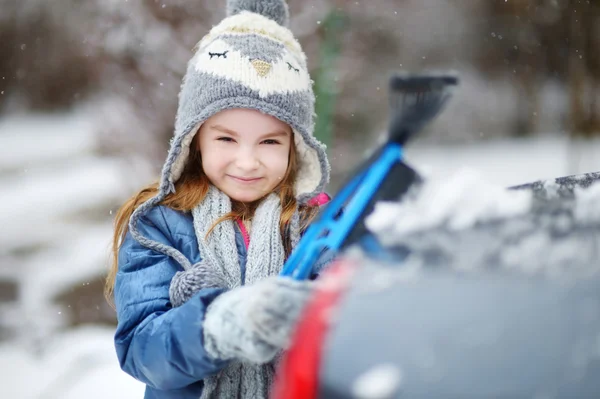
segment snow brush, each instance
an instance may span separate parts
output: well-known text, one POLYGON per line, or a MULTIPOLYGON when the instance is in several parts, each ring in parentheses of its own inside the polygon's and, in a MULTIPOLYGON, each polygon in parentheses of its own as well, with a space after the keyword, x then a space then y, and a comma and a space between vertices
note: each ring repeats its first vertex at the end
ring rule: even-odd
POLYGON ((458 83, 458 77, 448 74, 421 74, 417 75, 399 74, 391 77, 389 83, 391 115, 387 140, 367 159, 354 170, 338 192, 313 221, 284 265, 281 274, 299 280, 307 279, 312 272, 313 266, 324 252, 329 251, 336 253, 361 239, 367 232, 364 222, 365 217, 370 214, 378 201, 388 201, 397 200, 410 188, 412 184, 421 180, 417 172, 403 162, 403 148, 408 141, 428 123, 432 121, 444 107, 451 96, 452 90, 458 83))

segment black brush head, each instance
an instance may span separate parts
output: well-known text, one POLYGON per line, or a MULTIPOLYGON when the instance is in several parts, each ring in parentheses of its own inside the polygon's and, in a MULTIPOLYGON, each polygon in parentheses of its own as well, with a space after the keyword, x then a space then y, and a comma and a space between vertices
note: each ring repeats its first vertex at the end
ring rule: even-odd
POLYGON ((451 96, 453 90, 459 83, 458 77, 452 73, 426 73, 424 74, 397 74, 392 76, 389 81, 391 116, 389 135, 389 141, 404 145, 409 140, 428 123, 432 121, 444 107, 451 96))

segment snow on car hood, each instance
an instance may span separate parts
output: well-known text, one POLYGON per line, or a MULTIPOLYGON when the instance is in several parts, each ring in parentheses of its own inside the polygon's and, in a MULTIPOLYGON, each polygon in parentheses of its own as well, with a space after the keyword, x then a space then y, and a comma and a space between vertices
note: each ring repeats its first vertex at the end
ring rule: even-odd
POLYGON ((551 182, 538 182, 528 189, 514 190, 491 184, 474 171, 464 169, 445 177, 432 177, 404 197, 401 202, 377 204, 374 211, 366 220, 366 224, 384 246, 407 249, 408 255, 402 263, 408 266, 439 266, 444 265, 463 270, 475 270, 484 267, 503 267, 531 273, 542 271, 553 274, 575 269, 590 272, 597 272, 600 254, 600 185, 581 179, 582 185, 577 187, 577 179, 571 179, 563 186, 559 180, 551 182), (564 193, 567 187, 572 195, 539 195, 540 189, 545 187, 545 193, 564 193))
POLYGON ((510 191, 502 187, 489 183, 478 173, 469 169, 463 169, 447 177, 431 177, 421 187, 417 187, 401 202, 381 202, 376 204, 374 212, 366 219, 366 225, 371 231, 382 233, 382 238, 424 230, 444 224, 451 229, 463 229, 470 226, 479 221, 487 221, 503 217, 514 216, 526 213, 531 206, 532 196, 529 191, 510 191))

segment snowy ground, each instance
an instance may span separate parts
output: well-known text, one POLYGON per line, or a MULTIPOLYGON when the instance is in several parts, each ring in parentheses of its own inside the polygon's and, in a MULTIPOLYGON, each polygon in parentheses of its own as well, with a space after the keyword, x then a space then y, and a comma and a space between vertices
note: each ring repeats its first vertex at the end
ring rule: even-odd
POLYGON ((486 141, 470 144, 462 144, 442 146, 427 146, 417 143, 413 146, 409 146, 406 151, 406 157, 409 163, 425 174, 445 174, 465 167, 475 169, 484 176, 489 182, 505 186, 515 185, 527 182, 566 175, 600 171, 600 140, 572 142, 562 135, 554 134, 548 134, 540 137, 531 139, 486 141))
POLYGON ((3 205, 0 211, 0 224, 3 228, 0 250, 0 279, 18 283, 18 299, 0 301, 0 330, 10 331, 15 337, 9 341, 0 341, 0 397, 17 399, 68 398, 143 398, 143 386, 120 371, 112 343, 113 328, 95 327, 65 330, 66 312, 50 299, 74 286, 85 285, 106 272, 111 228, 111 207, 123 199, 128 186, 123 164, 120 160, 100 154, 91 124, 92 115, 83 108, 66 114, 56 115, 22 115, 0 120, 0 196, 3 205))
MULTIPOLYGON (((124 166, 117 160, 98 155, 88 121, 84 113, 50 117, 45 116, 10 119, 0 123, 0 194, 4 205, 0 212, 0 223, 9 234, 3 234, 3 244, 0 250, 0 277, 8 277, 20 281, 21 295, 15 303, 0 303, 0 323, 12 325, 21 333, 15 340, 0 343, 0 375, 1 397, 21 399, 64 398, 142 398, 143 386, 120 371, 112 344, 112 328, 88 327, 62 332, 60 310, 47 300, 68 285, 81 284, 105 272, 111 220, 110 204, 122 198, 131 187, 122 173, 124 166), (80 216, 92 209, 105 216, 88 219, 80 216)), ((484 142, 470 145, 436 146, 416 145, 407 149, 407 160, 426 175, 443 175, 464 167, 476 169, 494 184, 505 186, 551 177, 600 170, 600 142, 581 143, 574 146, 563 137, 550 135, 544 138, 516 141, 484 142)))
POLYGON ((19 343, 7 343, 0 345, 0 372, 2 376, 2 398, 27 399, 70 399, 143 398, 144 386, 121 371, 117 364, 112 343, 112 329, 90 327, 69 332, 46 342, 46 347, 36 350, 19 343))

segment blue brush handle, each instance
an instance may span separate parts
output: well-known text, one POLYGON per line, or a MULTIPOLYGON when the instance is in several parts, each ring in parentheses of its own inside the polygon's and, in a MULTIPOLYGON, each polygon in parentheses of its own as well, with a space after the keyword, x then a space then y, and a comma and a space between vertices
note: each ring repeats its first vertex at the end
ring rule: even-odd
POLYGON ((401 161, 403 154, 402 147, 395 143, 387 143, 379 158, 375 161, 362 173, 354 177, 326 207, 318 220, 312 223, 305 233, 283 268, 281 275, 291 277, 297 280, 302 280, 308 278, 316 261, 324 250, 331 250, 338 251, 372 197, 376 194, 379 187, 388 174, 394 164, 401 161))

